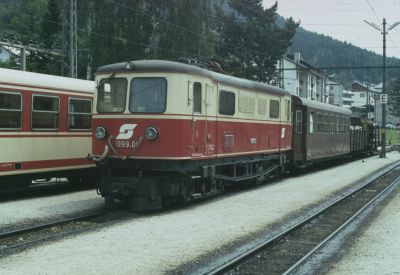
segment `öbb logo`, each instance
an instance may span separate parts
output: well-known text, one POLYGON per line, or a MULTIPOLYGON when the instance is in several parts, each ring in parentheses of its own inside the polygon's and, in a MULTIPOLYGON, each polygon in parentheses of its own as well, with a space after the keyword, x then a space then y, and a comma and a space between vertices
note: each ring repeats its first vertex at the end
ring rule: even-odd
POLYGON ((127 140, 131 138, 133 136, 134 130, 137 126, 137 124, 124 124, 120 127, 119 132, 119 133, 116 139, 121 140, 127 140))

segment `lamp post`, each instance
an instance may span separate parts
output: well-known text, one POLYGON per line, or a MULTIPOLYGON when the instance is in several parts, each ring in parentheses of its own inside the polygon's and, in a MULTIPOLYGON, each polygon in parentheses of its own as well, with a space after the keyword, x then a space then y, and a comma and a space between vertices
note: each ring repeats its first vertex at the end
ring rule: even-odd
MULTIPOLYGON (((386 20, 384 17, 383 21, 382 28, 371 22, 364 20, 367 24, 380 31, 383 36, 383 52, 382 81, 383 81, 382 86, 382 90, 381 95, 387 95, 385 94, 386 90, 386 36, 390 30, 391 30, 400 24, 400 22, 397 22, 393 24, 387 29, 386 28, 386 20)), ((382 132, 381 152, 379 156, 381 158, 385 158, 386 156, 386 103, 381 102, 382 110, 382 125, 384 128, 383 134, 382 132)))

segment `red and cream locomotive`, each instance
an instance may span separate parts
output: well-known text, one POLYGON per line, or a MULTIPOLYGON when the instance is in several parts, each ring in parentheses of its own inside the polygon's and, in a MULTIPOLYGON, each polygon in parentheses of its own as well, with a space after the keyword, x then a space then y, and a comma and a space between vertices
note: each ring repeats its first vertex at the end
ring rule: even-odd
POLYGON ((55 177, 66 177, 71 181, 80 181, 84 178, 92 176, 95 170, 94 164, 86 159, 86 155, 91 149, 91 120, 93 92, 95 88, 94 82, 28 72, 6 69, 0 69, 0 188, 10 188, 30 185, 32 180, 55 177))
POLYGON ((98 87, 94 102, 95 108, 93 116, 93 159, 105 168, 106 172, 102 178, 100 191, 106 200, 106 205, 112 204, 114 199, 129 199, 132 209, 160 207, 161 199, 165 202, 177 199, 188 200, 217 193, 222 190, 224 181, 236 182, 255 178, 262 180, 266 175, 283 170, 288 162, 292 139, 291 114, 291 95, 282 89, 221 74, 190 65, 167 61, 151 60, 123 63, 101 67, 97 72, 96 82, 98 87))

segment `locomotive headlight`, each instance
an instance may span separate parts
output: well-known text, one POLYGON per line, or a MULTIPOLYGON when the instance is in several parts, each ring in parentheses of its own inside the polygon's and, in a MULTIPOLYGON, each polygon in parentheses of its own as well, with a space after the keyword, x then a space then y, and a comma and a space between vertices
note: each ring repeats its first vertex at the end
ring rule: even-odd
POLYGON ((157 128, 153 127, 148 127, 145 132, 145 136, 147 140, 151 140, 152 141, 157 139, 158 137, 158 133, 157 128))
POLYGON ((95 131, 95 135, 97 139, 104 139, 106 136, 106 129, 103 127, 97 127, 95 131))

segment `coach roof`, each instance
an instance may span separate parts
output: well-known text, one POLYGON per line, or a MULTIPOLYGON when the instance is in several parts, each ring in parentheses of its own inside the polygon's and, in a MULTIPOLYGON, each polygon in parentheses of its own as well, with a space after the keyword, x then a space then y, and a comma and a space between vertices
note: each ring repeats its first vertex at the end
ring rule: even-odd
POLYGON ((272 93, 279 95, 291 95, 290 93, 282 89, 267 84, 231 76, 211 71, 192 65, 177 62, 161 60, 139 60, 108 65, 100 67, 97 71, 97 74, 113 73, 146 72, 166 72, 177 73, 192 74, 206 77, 214 80, 215 81, 229 85, 237 86, 252 90, 257 90, 272 93))
POLYGON ((92 94, 95 88, 95 82, 93 81, 84 80, 65 77, 43 74, 23 71, 8 69, 4 69, 0 68, 0 84, 7 85, 15 85, 36 88, 65 91, 74 92, 78 92, 92 94))
POLYGON ((296 102, 297 101, 304 106, 310 107, 316 109, 338 113, 347 114, 352 114, 352 112, 348 109, 341 107, 325 103, 307 99, 296 96, 291 97, 295 99, 292 99, 296 102))

